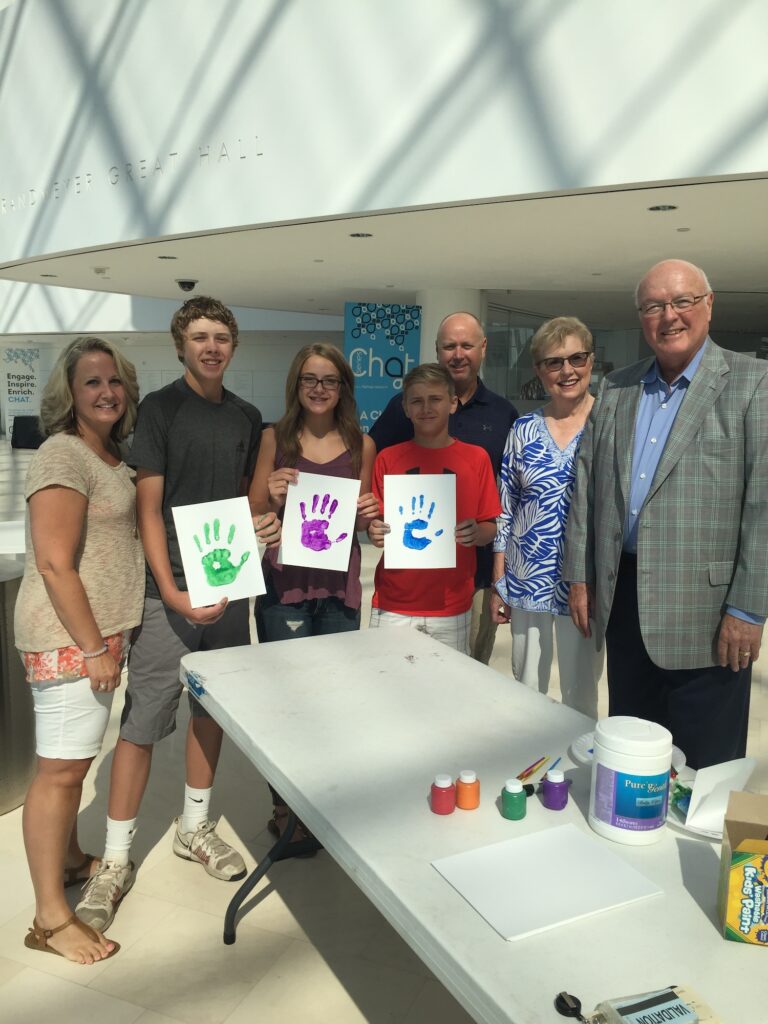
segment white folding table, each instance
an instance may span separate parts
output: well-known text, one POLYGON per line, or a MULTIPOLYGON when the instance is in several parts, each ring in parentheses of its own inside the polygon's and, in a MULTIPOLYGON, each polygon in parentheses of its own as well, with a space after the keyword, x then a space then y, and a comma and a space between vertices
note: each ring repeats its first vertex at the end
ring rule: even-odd
MULTIPOLYGON (((490 1024, 555 1024, 554 996, 563 989, 579 995, 588 1010, 603 998, 651 991, 676 982, 693 987, 728 1024, 759 1024, 768 1020, 768 952, 723 940, 717 928, 716 907, 719 850, 708 843, 668 829, 660 842, 646 848, 611 844, 611 849, 662 887, 664 895, 588 917, 515 942, 506 942, 431 866, 432 860, 568 822, 586 830, 589 768, 572 766, 566 753, 572 740, 593 726, 590 720, 417 632, 379 629, 187 655, 182 661, 181 676, 227 733, 419 956, 476 1020, 490 1024), (513 823, 500 816, 496 800, 503 783, 541 755, 559 756, 573 784, 567 809, 552 813, 531 796, 525 820, 513 823), (481 808, 439 817, 429 811, 428 792, 434 774, 475 768, 481 781, 481 808)), ((530 865, 530 885, 547 888, 534 863, 530 865)))

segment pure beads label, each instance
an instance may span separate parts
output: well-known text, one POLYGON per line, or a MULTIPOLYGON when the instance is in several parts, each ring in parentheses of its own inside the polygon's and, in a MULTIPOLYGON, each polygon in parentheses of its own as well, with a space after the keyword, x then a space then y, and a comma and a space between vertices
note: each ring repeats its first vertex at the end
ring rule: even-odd
POLYGON ((596 818, 615 827, 635 831, 646 831, 660 828, 666 820, 669 785, 669 773, 664 773, 652 776, 629 774, 616 771, 598 763, 596 767, 596 776, 593 813, 596 818))

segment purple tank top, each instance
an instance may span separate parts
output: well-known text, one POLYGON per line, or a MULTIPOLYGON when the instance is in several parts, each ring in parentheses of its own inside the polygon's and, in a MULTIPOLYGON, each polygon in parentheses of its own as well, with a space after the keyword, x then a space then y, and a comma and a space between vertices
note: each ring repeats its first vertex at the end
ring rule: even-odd
MULTIPOLYGON (((359 542, 355 533, 352 542, 349 565, 347 571, 320 570, 307 567, 281 564, 277 562, 279 548, 268 549, 264 555, 263 564, 265 575, 269 574, 276 593, 281 604, 287 604, 331 596, 339 599, 349 608, 356 609, 360 607, 362 594, 360 579, 361 555, 359 542)), ((329 462, 321 464, 313 462, 300 455, 296 464, 298 470, 330 476, 354 479, 351 455, 347 450, 329 462)), ((276 469, 284 465, 282 454, 278 450, 275 461, 276 469)))

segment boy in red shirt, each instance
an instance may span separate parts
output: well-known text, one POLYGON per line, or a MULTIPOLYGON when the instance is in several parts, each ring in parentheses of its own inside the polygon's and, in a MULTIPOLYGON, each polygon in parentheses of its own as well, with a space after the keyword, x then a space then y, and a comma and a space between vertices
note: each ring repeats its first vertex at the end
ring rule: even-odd
MULTIPOLYGON (((374 462, 372 489, 383 509, 384 475, 439 474, 450 473, 456 476, 456 567, 440 569, 386 569, 383 557, 376 568, 370 627, 401 626, 416 628, 460 651, 469 654, 469 632, 476 562, 475 547, 488 544, 496 534, 496 518, 501 512, 498 491, 489 457, 483 449, 454 439, 448 433, 449 416, 455 411, 457 402, 453 380, 445 368, 435 363, 421 365, 409 373, 403 380, 403 408, 414 429, 414 439, 382 450, 374 462)), ((367 533, 375 546, 383 547, 385 535, 392 527, 378 518, 371 523, 367 533)), ((404 524, 414 534, 429 538, 429 525, 404 524)))

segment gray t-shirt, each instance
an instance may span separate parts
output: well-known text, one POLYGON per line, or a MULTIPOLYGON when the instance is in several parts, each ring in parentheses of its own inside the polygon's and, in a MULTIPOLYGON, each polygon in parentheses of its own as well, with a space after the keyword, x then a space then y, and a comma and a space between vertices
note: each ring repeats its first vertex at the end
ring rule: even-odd
MULTIPOLYGON (((163 515, 168 541, 169 559, 174 578, 180 590, 187 590, 171 507, 238 497, 244 479, 249 480, 253 472, 261 436, 262 416, 254 406, 225 390, 221 404, 208 401, 194 391, 182 377, 163 388, 147 395, 141 403, 132 446, 127 462, 136 468, 159 473, 164 477, 163 515)), ((147 565, 147 597, 160 597, 158 587, 147 565)))

